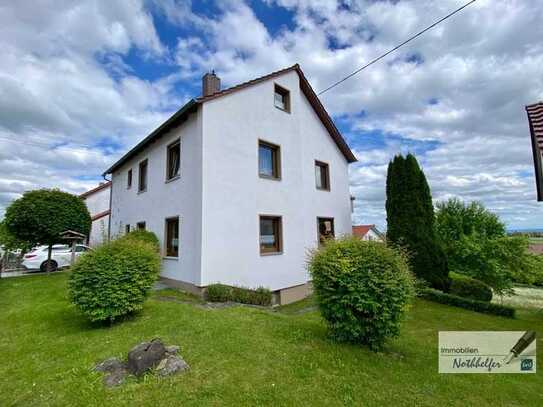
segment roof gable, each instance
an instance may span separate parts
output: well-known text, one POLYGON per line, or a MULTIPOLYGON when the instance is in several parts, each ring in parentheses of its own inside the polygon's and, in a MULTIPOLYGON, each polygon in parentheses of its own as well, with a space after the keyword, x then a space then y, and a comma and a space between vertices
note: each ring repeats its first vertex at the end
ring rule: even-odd
POLYGON ((263 82, 277 77, 289 72, 294 71, 298 74, 300 81, 300 88, 324 126, 346 159, 349 163, 356 162, 357 160, 331 118, 320 101, 317 95, 312 88, 299 65, 296 64, 292 66, 249 81, 220 91, 208 96, 197 98, 196 101, 200 103, 204 103, 263 82))
POLYGON ((372 231, 381 238, 383 238, 383 236, 381 232, 376 228, 375 224, 370 224, 372 225, 362 225, 352 226, 352 234, 357 237, 362 238, 371 230, 372 231))
POLYGON ((294 71, 298 74, 300 81, 300 88, 322 123, 349 164, 358 161, 318 98, 298 64, 292 66, 223 90, 208 96, 192 99, 166 121, 122 157, 106 171, 103 175, 110 174, 142 150, 149 144, 186 119, 190 113, 195 112, 199 105, 211 100, 224 96, 279 76, 288 72, 294 71))
POLYGON ((106 182, 102 183, 101 184, 94 188, 83 193, 78 196, 83 199, 84 199, 91 195, 98 192, 111 186, 111 181, 106 182))

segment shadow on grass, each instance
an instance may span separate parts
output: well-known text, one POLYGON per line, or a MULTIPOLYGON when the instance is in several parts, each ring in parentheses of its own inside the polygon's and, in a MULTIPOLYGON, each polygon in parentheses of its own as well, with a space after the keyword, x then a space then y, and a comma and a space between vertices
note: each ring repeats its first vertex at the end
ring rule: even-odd
POLYGON ((92 322, 82 313, 78 311, 74 305, 68 303, 63 307, 50 313, 42 320, 48 324, 48 328, 52 332, 62 336, 84 332, 90 332, 107 331, 127 323, 136 322, 143 316, 144 312, 140 311, 133 312, 127 315, 117 318, 113 322, 107 321, 102 321, 92 322))

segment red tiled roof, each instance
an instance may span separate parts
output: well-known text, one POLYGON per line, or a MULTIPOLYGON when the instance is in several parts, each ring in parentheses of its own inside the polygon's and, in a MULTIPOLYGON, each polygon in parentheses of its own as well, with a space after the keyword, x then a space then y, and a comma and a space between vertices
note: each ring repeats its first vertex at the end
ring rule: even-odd
POLYGON ((373 223, 372 225, 363 225, 353 226, 352 229, 352 234, 357 237, 362 238, 372 229, 376 227, 373 223))
POLYGON ((300 67, 297 64, 290 67, 285 68, 268 74, 258 78, 253 79, 231 87, 218 91, 211 95, 198 97, 196 100, 198 102, 204 102, 223 96, 262 82, 273 78, 293 70, 300 67))
POLYGON ((531 105, 526 106, 531 135, 534 163, 536 183, 538 201, 543 201, 543 166, 542 162, 543 146, 543 102, 539 102, 531 105))
POLYGON ((100 185, 94 188, 79 195, 80 198, 85 198, 99 191, 109 187, 111 185, 111 181, 109 181, 107 182, 101 183, 100 185))

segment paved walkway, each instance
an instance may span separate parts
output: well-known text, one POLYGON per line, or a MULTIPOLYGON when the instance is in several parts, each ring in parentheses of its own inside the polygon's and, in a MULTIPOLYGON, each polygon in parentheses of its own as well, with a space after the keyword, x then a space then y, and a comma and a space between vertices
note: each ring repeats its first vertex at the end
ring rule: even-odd
MULTIPOLYGON (((40 275, 47 274, 46 272, 37 271, 17 270, 12 270, 8 271, 3 271, 0 273, 0 277, 3 278, 15 277, 24 276, 40 275)), ((63 270, 59 270, 52 273, 57 273, 63 270)))

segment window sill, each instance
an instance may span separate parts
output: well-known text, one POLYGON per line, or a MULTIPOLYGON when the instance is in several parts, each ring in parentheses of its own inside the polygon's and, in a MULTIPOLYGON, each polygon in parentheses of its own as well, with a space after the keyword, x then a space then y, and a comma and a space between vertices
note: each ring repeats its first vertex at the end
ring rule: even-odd
POLYGON ((169 183, 177 180, 180 179, 180 175, 176 175, 176 176, 169 179, 167 179, 166 178, 165 183, 169 183))
POLYGON ((283 251, 279 251, 281 252, 262 252, 261 251, 260 256, 271 256, 282 255, 283 253, 283 251))
POLYGON ((165 260, 169 260, 178 261, 179 259, 179 257, 169 256, 163 256, 162 259, 165 260))
POLYGON ((268 176, 268 175, 263 174, 259 174, 259 177, 263 179, 275 181, 281 181, 281 177, 268 176))
POLYGON ((316 187, 317 190, 320 191, 330 192, 330 188, 322 188, 316 187))
POLYGON ((290 114, 292 112, 289 110, 285 109, 278 106, 274 105, 275 108, 286 113, 290 114))
POLYGON ((148 190, 146 189, 142 190, 140 190, 136 193, 138 194, 141 194, 146 192, 148 190))

